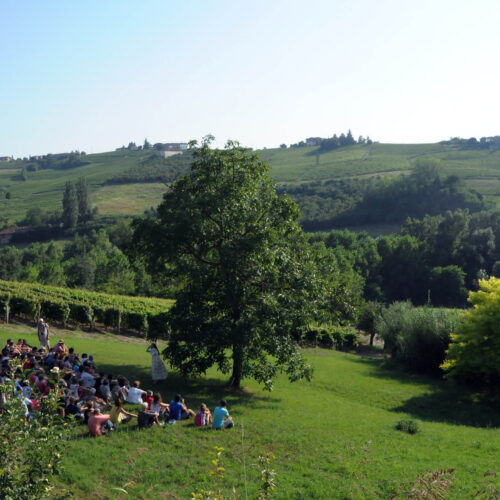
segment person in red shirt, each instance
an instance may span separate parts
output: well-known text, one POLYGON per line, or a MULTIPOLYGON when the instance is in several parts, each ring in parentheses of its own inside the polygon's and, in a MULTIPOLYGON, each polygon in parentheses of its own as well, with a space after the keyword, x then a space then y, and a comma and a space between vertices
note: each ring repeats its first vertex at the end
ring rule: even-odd
POLYGON ((93 413, 88 420, 88 428, 90 433, 94 436, 103 436, 103 430, 105 434, 108 431, 114 430, 114 425, 111 423, 109 414, 101 414, 101 409, 95 409, 93 413))
POLYGON ((154 399, 153 396, 153 392, 149 390, 146 394, 143 400, 148 406, 148 410, 152 409, 151 408, 151 404, 152 404, 154 399))

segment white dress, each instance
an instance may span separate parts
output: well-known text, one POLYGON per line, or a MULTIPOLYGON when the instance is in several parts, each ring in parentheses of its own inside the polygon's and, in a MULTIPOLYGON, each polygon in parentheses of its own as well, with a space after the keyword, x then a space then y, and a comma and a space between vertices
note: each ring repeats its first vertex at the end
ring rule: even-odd
POLYGON ((152 347, 147 350, 152 356, 152 379, 154 382, 164 380, 167 378, 168 374, 167 370, 163 362, 160 357, 159 351, 156 348, 152 347))

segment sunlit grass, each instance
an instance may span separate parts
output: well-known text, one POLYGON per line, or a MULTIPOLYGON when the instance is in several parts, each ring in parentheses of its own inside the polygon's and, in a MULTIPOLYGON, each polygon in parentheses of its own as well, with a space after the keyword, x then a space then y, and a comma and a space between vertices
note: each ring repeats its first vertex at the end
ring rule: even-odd
MULTIPOLYGON (((485 471, 497 470, 500 451, 499 413, 489 407, 472 404, 468 394, 429 379, 406 375, 381 369, 378 361, 326 350, 308 350, 305 354, 316 370, 312 382, 289 383, 283 376, 278 379, 274 391, 268 394, 252 381, 244 381, 245 390, 237 393, 225 391, 225 377, 212 369, 200 379, 185 379, 173 372, 164 383, 154 388, 150 380, 150 358, 142 339, 118 337, 108 334, 90 334, 79 331, 53 331, 54 342, 60 336, 78 351, 93 354, 100 370, 141 380, 143 387, 161 391, 164 400, 169 401, 176 392, 181 392, 191 408, 196 409, 201 402, 206 402, 212 410, 221 397, 225 397, 236 422, 235 429, 220 432, 198 429, 189 421, 162 428, 137 431, 134 423, 125 424, 111 436, 97 439, 88 437, 82 426, 70 444, 64 460, 65 471, 57 480, 58 488, 72 491, 79 498, 123 498, 115 488, 124 488, 132 498, 188 498, 192 491, 212 485, 208 452, 216 445, 224 446, 223 462, 226 470, 222 484, 228 493, 234 485, 241 499, 245 491, 243 463, 246 463, 248 497, 253 499, 260 483, 260 472, 256 465, 258 456, 271 451, 275 456, 272 466, 277 472, 277 498, 387 498, 401 484, 407 485, 426 470, 456 468, 449 498, 473 498, 485 471), (395 423, 404 418, 419 420, 421 432, 413 436, 394 430, 395 423)), ((0 344, 8 337, 25 337, 35 343, 34 328, 2 325, 0 329, 0 344)))

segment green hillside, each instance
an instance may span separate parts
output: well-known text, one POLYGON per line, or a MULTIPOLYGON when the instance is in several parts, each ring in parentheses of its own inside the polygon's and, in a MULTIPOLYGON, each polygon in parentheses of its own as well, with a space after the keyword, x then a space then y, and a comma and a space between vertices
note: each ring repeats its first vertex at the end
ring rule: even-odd
MULTIPOLYGON (((338 180, 367 179, 374 177, 395 177, 410 172, 418 158, 439 158, 442 173, 446 175, 455 174, 464 179, 467 186, 476 190, 497 206, 500 202, 500 150, 468 150, 456 145, 436 144, 410 144, 404 145, 375 143, 370 145, 358 145, 342 147, 329 152, 317 154, 318 147, 280 148, 257 151, 271 166, 271 174, 279 185, 306 185, 311 182, 338 180)), ((18 161, 2 164, 0 171, 0 222, 4 225, 20 223, 29 207, 51 212, 60 211, 64 185, 69 180, 73 181, 82 176, 86 177, 93 205, 98 207, 100 216, 116 217, 141 214, 145 209, 158 204, 165 189, 164 182, 156 182, 158 167, 151 168, 144 163, 152 151, 119 151, 84 156, 85 165, 71 168, 56 168, 33 171, 26 169, 33 161, 18 161), (27 177, 23 180, 23 168, 27 177)), ((167 159, 159 168, 185 168, 187 161, 185 154, 167 159)))
MULTIPOLYGON (((203 378, 187 378, 171 371, 166 380, 154 386, 151 381, 151 357, 146 351, 146 343, 140 339, 54 329, 53 338, 62 338, 79 353, 86 352, 93 355, 99 371, 140 380, 142 388, 158 390, 167 403, 177 391, 184 396, 188 405, 196 410, 203 401, 213 410, 220 398, 225 397, 236 424, 234 429, 220 432, 196 428, 191 420, 160 428, 138 430, 136 421, 123 424, 108 437, 91 438, 83 425, 76 428, 70 443, 63 455, 64 471, 53 480, 57 493, 70 492, 77 498, 190 498, 193 491, 215 488, 210 453, 216 445, 224 448, 222 461, 225 471, 219 485, 228 499, 234 486, 238 498, 255 498, 262 483, 258 456, 273 454, 270 466, 276 473, 275 499, 323 499, 327 498, 366 499, 408 498, 407 493, 420 475, 429 470, 455 469, 447 499, 473 499, 478 491, 487 487, 500 487, 497 471, 500 441, 498 412, 493 408, 473 402, 470 393, 431 379, 407 375, 383 369, 380 360, 320 349, 308 349, 304 353, 316 372, 311 382, 302 381, 290 384, 284 375, 279 377, 274 392, 265 392, 255 383, 245 379, 243 391, 231 392, 224 388, 225 377, 211 368, 203 378), (414 435, 395 430, 395 424, 402 419, 418 420, 421 431, 414 435)), ((1 324, 0 342, 21 337, 36 343, 34 329, 27 326, 1 324)))

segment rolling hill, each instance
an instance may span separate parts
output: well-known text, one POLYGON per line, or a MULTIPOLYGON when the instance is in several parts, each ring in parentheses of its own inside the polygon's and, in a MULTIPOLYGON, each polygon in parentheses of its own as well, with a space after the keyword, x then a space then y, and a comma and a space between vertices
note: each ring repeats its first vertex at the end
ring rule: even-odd
MULTIPOLYGON (((160 202, 167 181, 172 179, 186 168, 189 152, 159 161, 153 159, 151 151, 140 151, 120 150, 114 152, 86 155, 81 165, 70 168, 55 167, 33 171, 33 161, 16 161, 0 164, 0 221, 3 226, 19 224, 30 207, 50 212, 60 211, 64 185, 68 180, 73 181, 82 176, 86 178, 90 191, 92 204, 98 207, 100 217, 114 218, 137 215, 160 202), (160 183, 158 174, 162 169, 171 173, 160 183)), ((257 151, 271 166, 271 174, 279 186, 298 186, 327 181, 367 180, 372 178, 395 177, 409 173, 418 159, 433 158, 440 160, 441 172, 446 175, 456 175, 464 179, 467 186, 476 190, 495 206, 500 205, 500 150, 470 150, 458 145, 442 144, 387 144, 376 143, 343 147, 319 154, 317 147, 284 148, 268 149, 257 151)), ((382 226, 374 231, 384 232, 382 226)))

